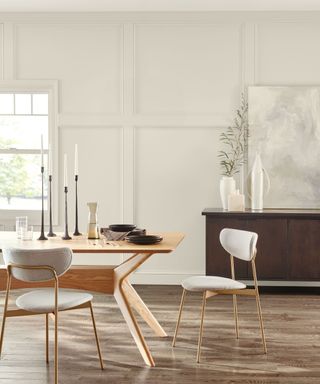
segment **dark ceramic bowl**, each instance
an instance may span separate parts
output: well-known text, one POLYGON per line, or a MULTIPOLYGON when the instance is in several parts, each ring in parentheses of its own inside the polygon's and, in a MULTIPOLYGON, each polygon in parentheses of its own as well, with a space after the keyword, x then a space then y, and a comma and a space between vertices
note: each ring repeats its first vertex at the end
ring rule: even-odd
POLYGON ((109 229, 114 232, 129 232, 133 231, 136 227, 136 225, 130 224, 111 224, 113 225, 109 225, 109 229))

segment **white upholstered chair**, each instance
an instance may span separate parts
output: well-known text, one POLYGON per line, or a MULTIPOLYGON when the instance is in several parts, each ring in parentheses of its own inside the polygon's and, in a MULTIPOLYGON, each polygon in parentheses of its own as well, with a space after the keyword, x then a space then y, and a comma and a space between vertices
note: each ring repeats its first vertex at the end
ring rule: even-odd
POLYGON ((58 313, 61 311, 84 308, 89 308, 91 315, 101 369, 103 369, 103 363, 95 322, 92 306, 92 295, 85 292, 59 289, 59 276, 63 275, 71 266, 72 258, 72 251, 68 248, 54 248, 56 249, 36 250, 12 249, 3 249, 2 251, 4 260, 7 267, 8 278, 0 340, 0 355, 2 349, 6 319, 7 317, 41 314, 45 314, 46 318, 46 361, 49 362, 49 314, 54 314, 54 330, 55 340, 54 353, 55 375, 55 384, 58 384, 58 313), (41 282, 54 281, 54 288, 37 289, 24 294, 17 298, 16 304, 19 309, 9 310, 8 306, 12 277, 25 282, 41 282))
POLYGON ((214 276, 196 276, 188 278, 182 282, 183 290, 177 323, 172 345, 175 346, 181 318, 182 311, 187 291, 199 292, 203 292, 203 297, 197 355, 197 362, 200 362, 200 358, 203 329, 203 325, 206 301, 210 297, 218 295, 233 295, 233 302, 236 337, 239 338, 238 314, 237 305, 237 295, 251 296, 255 296, 260 324, 261 333, 264 352, 267 352, 259 294, 255 262, 257 252, 256 247, 258 236, 256 233, 247 231, 225 228, 220 233, 220 242, 223 248, 230 254, 231 270, 231 279, 229 278, 214 276), (234 257, 250 262, 251 261, 254 285, 254 289, 247 289, 245 284, 235 280, 234 257))

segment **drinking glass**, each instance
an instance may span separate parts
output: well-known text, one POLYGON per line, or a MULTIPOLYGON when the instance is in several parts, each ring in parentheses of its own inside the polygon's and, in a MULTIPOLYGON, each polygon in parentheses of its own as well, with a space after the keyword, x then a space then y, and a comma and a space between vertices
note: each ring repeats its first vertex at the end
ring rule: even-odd
POLYGON ((32 240, 33 238, 33 226, 28 226, 26 227, 22 227, 21 230, 21 239, 24 240, 32 240))
POLYGON ((21 239, 22 231, 23 230, 27 230, 28 224, 28 217, 26 216, 19 216, 21 217, 16 217, 16 235, 18 239, 21 239))

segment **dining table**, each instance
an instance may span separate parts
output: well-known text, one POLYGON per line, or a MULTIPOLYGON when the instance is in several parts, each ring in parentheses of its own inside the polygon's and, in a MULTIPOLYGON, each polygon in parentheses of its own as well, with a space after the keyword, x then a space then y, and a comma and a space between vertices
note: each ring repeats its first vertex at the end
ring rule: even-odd
MULTIPOLYGON (((162 254, 166 257, 176 249, 184 237, 184 233, 176 232, 155 233, 163 238, 161 242, 149 245, 138 245, 125 240, 117 241, 108 241, 104 239, 89 239, 85 236, 75 236, 69 240, 63 240, 59 234, 55 237, 51 237, 46 240, 37 240, 36 232, 33 240, 25 240, 17 239, 16 232, 0 231, 0 249, 10 248, 31 249, 47 249, 63 247, 68 247, 75 253, 105 254, 105 262, 101 265, 73 265, 63 276, 59 277, 59 288, 80 289, 113 295, 142 357, 145 363, 152 367, 156 365, 146 342, 133 310, 137 312, 158 337, 166 337, 167 334, 130 282, 130 278, 134 272, 154 254, 162 254), (116 265, 108 265, 108 254, 124 254, 120 262, 116 265)), ((4 291, 6 287, 6 265, 0 265, 0 291, 4 291)), ((11 288, 30 288, 30 283, 13 279, 11 288)), ((33 287, 39 287, 50 286, 50 281, 40 283, 32 283, 33 287)), ((170 264, 169 257, 164 263, 170 264)), ((11 316, 15 313, 13 309, 11 316)))

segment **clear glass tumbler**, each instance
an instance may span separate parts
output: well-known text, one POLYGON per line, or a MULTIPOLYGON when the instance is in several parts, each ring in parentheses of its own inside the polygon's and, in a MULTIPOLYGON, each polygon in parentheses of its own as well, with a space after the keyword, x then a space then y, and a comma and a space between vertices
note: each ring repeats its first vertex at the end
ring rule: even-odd
POLYGON ((28 217, 26 216, 19 216, 21 217, 16 217, 16 235, 18 239, 21 239, 22 235, 22 231, 27 231, 28 227, 28 217))
POLYGON ((33 238, 33 226, 27 226, 26 228, 22 227, 21 230, 21 239, 24 240, 32 240, 33 238))

